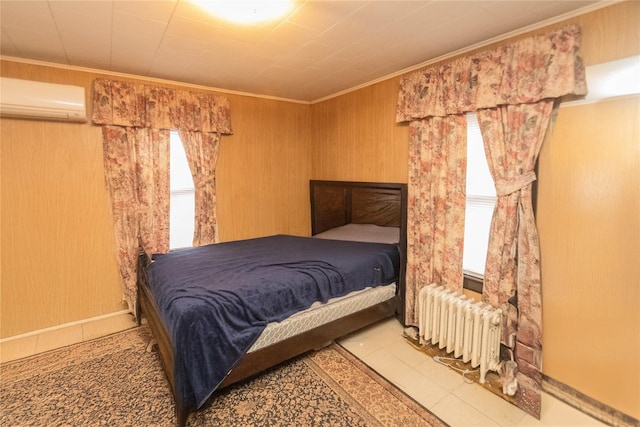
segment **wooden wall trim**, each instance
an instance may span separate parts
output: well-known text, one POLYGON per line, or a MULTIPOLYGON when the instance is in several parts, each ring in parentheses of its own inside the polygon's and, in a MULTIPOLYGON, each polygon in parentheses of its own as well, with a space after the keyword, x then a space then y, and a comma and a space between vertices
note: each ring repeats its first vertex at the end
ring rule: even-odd
POLYGON ((639 420, 586 395, 571 387, 561 382, 543 374, 542 389, 549 394, 561 401, 598 420, 614 427, 639 427, 639 420))

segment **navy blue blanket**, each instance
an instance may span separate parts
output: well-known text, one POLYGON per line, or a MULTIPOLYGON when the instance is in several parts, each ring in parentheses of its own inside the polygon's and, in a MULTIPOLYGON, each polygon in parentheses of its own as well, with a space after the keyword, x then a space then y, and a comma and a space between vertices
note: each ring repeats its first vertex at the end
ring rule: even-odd
POLYGON ((400 260, 396 245, 340 241, 278 235, 267 237, 216 244, 180 250, 161 255, 154 255, 153 262, 148 268, 149 286, 174 345, 174 373, 177 398, 187 405, 201 407, 258 338, 268 323, 282 320, 318 301, 326 302, 330 298, 342 296, 365 287, 389 284, 397 280, 400 260))

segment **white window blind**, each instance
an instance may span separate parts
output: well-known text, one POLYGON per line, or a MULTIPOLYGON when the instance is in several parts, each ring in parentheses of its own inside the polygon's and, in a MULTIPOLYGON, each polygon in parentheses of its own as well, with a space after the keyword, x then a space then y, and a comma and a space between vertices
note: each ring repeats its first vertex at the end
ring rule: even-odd
POLYGON ((484 275, 484 271, 487 251, 490 226, 496 199, 495 187, 487 163, 481 133, 476 114, 471 112, 467 116, 467 164, 465 230, 464 237, 463 269, 467 272, 480 276, 484 275))
POLYGON ((170 249, 174 249, 192 246, 194 230, 195 210, 195 199, 194 184, 182 142, 177 131, 172 131, 170 141, 170 249))

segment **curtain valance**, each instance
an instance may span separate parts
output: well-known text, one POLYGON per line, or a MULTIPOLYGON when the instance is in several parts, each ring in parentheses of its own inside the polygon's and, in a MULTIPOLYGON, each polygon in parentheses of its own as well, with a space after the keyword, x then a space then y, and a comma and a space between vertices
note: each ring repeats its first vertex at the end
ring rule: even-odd
POLYGON ((163 129, 178 129, 188 131, 197 131, 210 133, 231 134, 232 132, 228 98, 209 94, 122 81, 106 79, 96 79, 94 83, 92 120, 94 124, 163 129))
POLYGON ((396 121, 401 122, 428 117, 462 113, 504 105, 531 103, 547 98, 557 98, 568 94, 583 95, 587 93, 584 65, 579 54, 581 36, 579 26, 571 25, 549 33, 530 37, 485 51, 456 59, 439 65, 409 74, 401 79, 396 121))

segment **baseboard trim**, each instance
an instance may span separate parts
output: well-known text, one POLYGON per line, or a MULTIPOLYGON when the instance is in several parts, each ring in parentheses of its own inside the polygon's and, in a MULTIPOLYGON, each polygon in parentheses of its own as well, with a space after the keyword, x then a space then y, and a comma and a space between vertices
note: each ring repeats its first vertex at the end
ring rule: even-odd
POLYGON ((600 421, 614 427, 639 427, 639 420, 586 395, 559 381, 542 374, 542 389, 549 394, 563 402, 600 421))
POLYGON ((7 337, 0 340, 0 344, 18 339, 20 339, 35 335, 41 334, 70 327, 77 325, 88 323, 122 315, 132 313, 127 309, 87 319, 84 319, 51 327, 37 330, 22 334, 14 336, 7 337))

